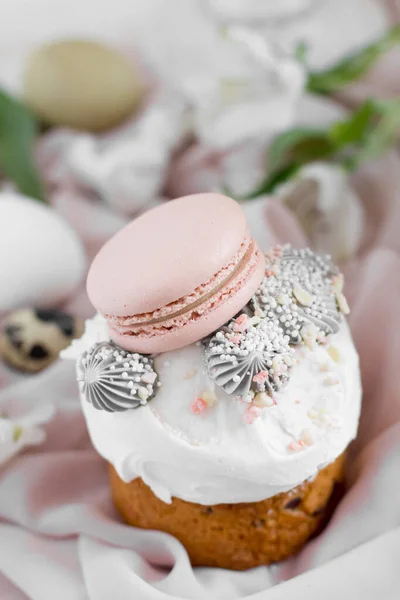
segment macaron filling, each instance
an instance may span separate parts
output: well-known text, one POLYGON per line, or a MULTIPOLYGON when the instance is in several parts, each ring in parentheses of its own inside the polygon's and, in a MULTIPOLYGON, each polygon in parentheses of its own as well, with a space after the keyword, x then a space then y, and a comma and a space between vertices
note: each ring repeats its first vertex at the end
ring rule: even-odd
POLYGON ((230 262, 206 282, 197 287, 192 293, 152 312, 129 316, 120 316, 104 315, 108 322, 110 327, 122 335, 131 336, 150 337, 179 328, 202 317, 218 307, 238 292, 251 276, 259 263, 261 253, 253 239, 247 234, 239 249, 230 262))

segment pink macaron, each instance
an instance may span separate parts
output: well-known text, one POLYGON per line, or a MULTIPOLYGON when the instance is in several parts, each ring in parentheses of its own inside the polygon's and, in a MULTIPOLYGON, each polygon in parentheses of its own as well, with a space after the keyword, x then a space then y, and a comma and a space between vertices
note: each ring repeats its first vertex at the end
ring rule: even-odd
POLYGON ((244 213, 237 202, 220 194, 208 193, 188 196, 171 201, 144 214, 130 223, 106 243, 96 256, 89 271, 87 286, 89 298, 96 309, 107 319, 112 340, 127 350, 145 353, 159 353, 183 347, 206 337, 236 315, 252 297, 264 276, 264 258, 248 231, 244 213))

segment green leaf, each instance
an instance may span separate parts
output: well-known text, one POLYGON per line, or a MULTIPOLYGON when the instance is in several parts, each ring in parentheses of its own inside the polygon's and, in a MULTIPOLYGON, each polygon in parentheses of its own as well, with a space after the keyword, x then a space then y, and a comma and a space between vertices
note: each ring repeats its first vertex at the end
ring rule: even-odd
POLYGON ((338 160, 350 170, 354 170, 364 162, 375 159, 384 154, 396 141, 400 128, 400 100, 387 100, 381 101, 373 99, 369 99, 348 119, 335 124, 330 128, 330 134, 340 149, 338 160))
POLYGON ((330 137, 337 147, 342 147, 347 144, 351 144, 360 143, 365 136, 366 131, 370 125, 372 119, 376 112, 375 103, 371 100, 367 100, 348 118, 337 122, 331 125, 329 132, 330 137))
POLYGON ((336 150, 334 143, 331 140, 327 131, 316 129, 303 127, 299 127, 284 132, 276 137, 273 141, 269 149, 268 156, 268 161, 269 171, 267 176, 258 187, 247 197, 254 198, 263 194, 271 193, 277 185, 291 178, 303 165, 316 160, 328 159, 336 150))
POLYGON ((246 199, 254 199, 258 197, 263 195, 272 193, 276 187, 282 183, 291 179, 296 173, 299 169, 300 165, 293 163, 288 166, 269 174, 260 184, 256 189, 246 196, 246 199))
POLYGON ((340 61, 335 65, 324 70, 315 72, 310 72, 308 77, 307 88, 309 92, 320 94, 331 94, 339 90, 360 78, 367 73, 380 56, 387 52, 400 43, 400 25, 397 25, 388 31, 386 35, 376 42, 347 57, 340 61))
POLYGON ((332 144, 324 131, 319 129, 314 129, 307 127, 296 127, 278 135, 273 141, 269 149, 268 155, 269 167, 272 172, 293 161, 302 162, 307 162, 317 157, 329 155, 332 150, 332 144))
POLYGON ((325 157, 330 155, 334 149, 332 143, 327 134, 324 130, 303 127, 299 127, 284 132, 276 137, 271 144, 268 155, 269 165, 270 170, 274 171, 288 165, 293 161, 301 163, 308 162, 315 159, 325 157))
POLYGON ((37 133, 37 124, 30 112, 18 101, 0 89, 0 170, 4 175, 15 183, 21 193, 45 202, 43 188, 34 161, 34 143, 37 133))
POLYGON ((394 100, 373 101, 375 112, 372 119, 368 133, 364 138, 361 146, 351 162, 351 168, 354 170, 364 162, 378 158, 387 152, 395 143, 400 130, 400 99, 392 99, 394 100))
POLYGON ((302 167, 308 163, 321 160, 339 164, 350 170, 356 170, 363 162, 377 158, 383 154, 395 143, 400 127, 400 99, 379 101, 371 99, 363 103, 349 118, 336 122, 325 129, 295 128, 282 133, 273 140, 269 150, 268 174, 262 182, 247 198, 255 198, 261 195, 273 192, 276 186, 290 179, 302 167))

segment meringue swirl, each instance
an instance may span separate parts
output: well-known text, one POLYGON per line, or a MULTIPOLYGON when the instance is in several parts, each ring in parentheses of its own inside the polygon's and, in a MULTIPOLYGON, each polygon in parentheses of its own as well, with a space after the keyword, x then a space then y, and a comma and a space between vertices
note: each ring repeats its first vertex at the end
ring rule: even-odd
POLYGON ((339 271, 328 256, 319 256, 309 249, 295 249, 288 245, 283 247, 278 247, 266 254, 266 275, 251 302, 256 313, 273 320, 278 319, 280 326, 285 334, 289 336, 291 345, 306 342, 312 326, 316 328, 315 336, 317 340, 327 335, 337 333, 342 321, 341 307, 343 306, 341 290, 343 279, 339 271))
POLYGON ((77 363, 77 377, 82 395, 96 409, 111 412, 119 412, 145 405, 154 395, 158 377, 153 367, 152 359, 139 354, 130 354, 112 342, 105 341, 93 345, 85 352, 81 356, 77 363))
POLYGON ((281 328, 273 321, 256 317, 250 318, 243 313, 209 339, 204 341, 204 358, 209 377, 228 394, 234 394, 250 402, 256 393, 264 391, 270 394, 279 389, 287 381, 292 360, 292 350, 281 328))

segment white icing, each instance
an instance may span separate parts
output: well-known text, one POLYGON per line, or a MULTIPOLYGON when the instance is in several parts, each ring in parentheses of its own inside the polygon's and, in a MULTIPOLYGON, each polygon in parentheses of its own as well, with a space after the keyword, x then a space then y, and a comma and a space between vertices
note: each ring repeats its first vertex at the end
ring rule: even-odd
MULTIPOLYGON (((109 414, 95 409, 82 397, 82 406, 93 443, 99 453, 114 466, 122 479, 127 482, 140 476, 163 501, 170 502, 172 496, 206 505, 258 501, 287 490, 316 475, 319 469, 336 459, 356 435, 361 403, 361 391, 358 358, 346 322, 338 333, 331 337, 331 345, 339 350, 340 362, 335 362, 328 351, 329 347, 320 345, 313 350, 303 347, 295 352, 300 362, 293 369, 288 383, 275 397, 277 405, 262 410, 262 415, 251 424, 245 423, 243 418, 248 406, 229 396, 211 382, 204 370, 200 345, 194 345, 155 357, 155 365, 162 385, 154 399, 146 406, 120 413, 109 414), (191 412, 191 403, 205 391, 213 391, 217 398, 213 405, 200 414, 191 412), (289 445, 303 438, 313 443, 297 451, 291 450, 289 445)), ((78 357, 80 352, 107 334, 103 319, 98 318, 88 323, 88 331, 68 357, 78 357)))

